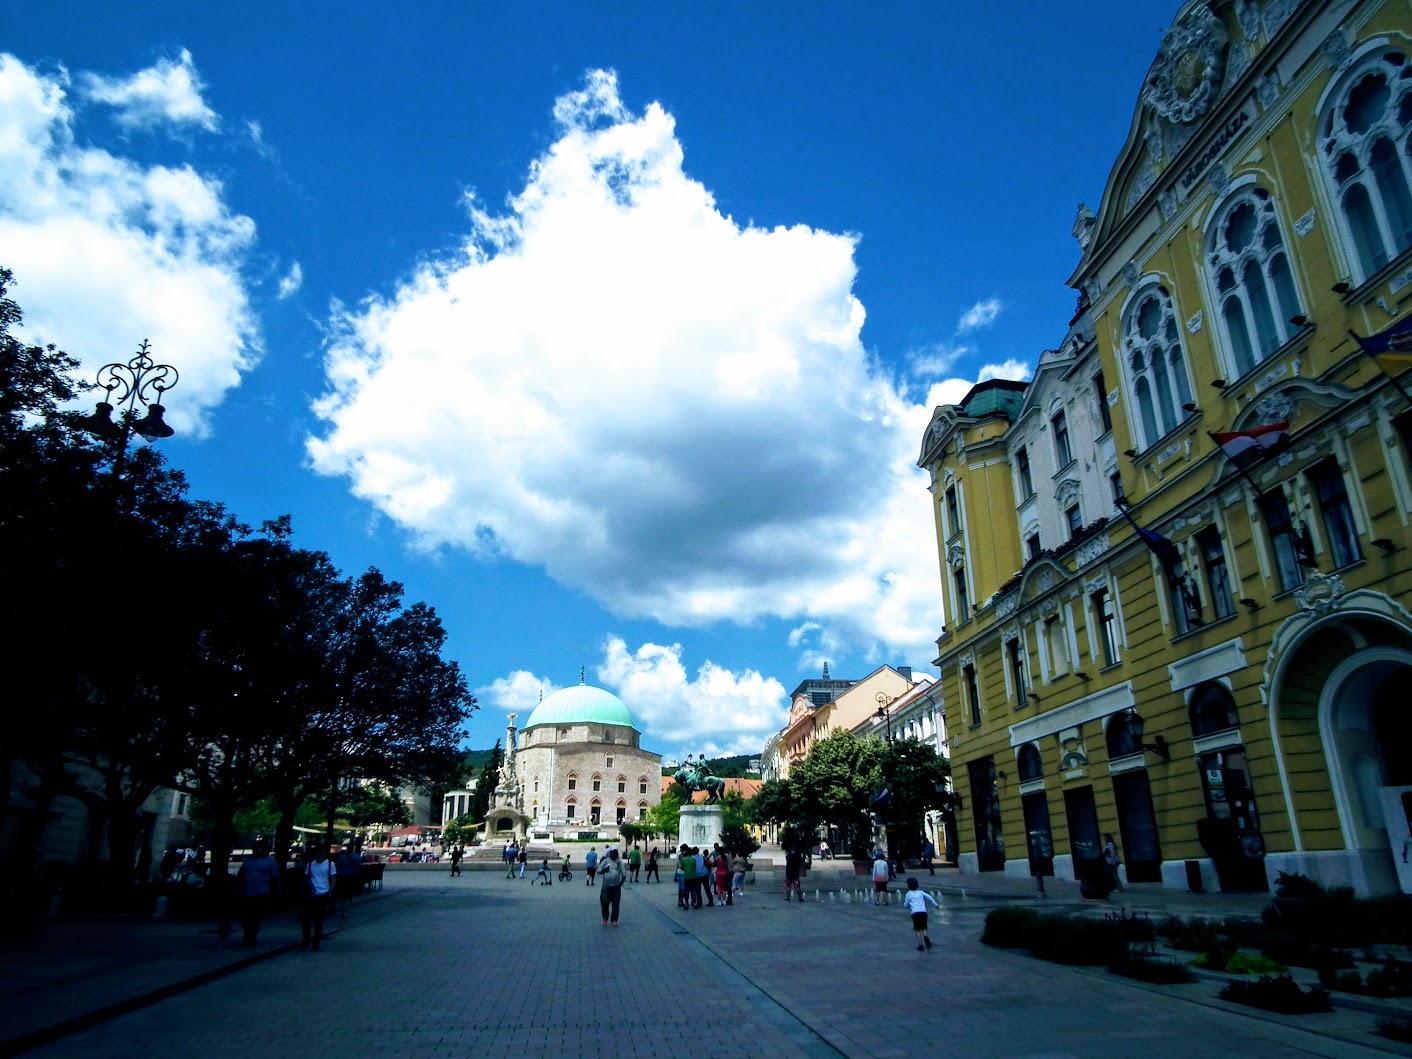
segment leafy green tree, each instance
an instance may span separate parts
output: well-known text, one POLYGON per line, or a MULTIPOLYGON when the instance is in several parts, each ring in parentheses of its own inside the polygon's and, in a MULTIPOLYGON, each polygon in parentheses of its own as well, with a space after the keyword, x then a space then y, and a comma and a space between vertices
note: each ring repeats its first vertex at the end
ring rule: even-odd
POLYGON ((887 744, 882 769, 889 794, 886 816, 889 836, 889 850, 904 858, 919 857, 924 828, 923 823, 925 813, 930 810, 947 812, 952 810, 952 797, 945 783, 950 775, 949 762, 932 747, 913 738, 887 744))
POLYGON ((794 796, 791 783, 787 780, 772 779, 763 783, 757 793, 744 806, 745 822, 749 824, 782 826, 790 821, 794 814, 794 796))
POLYGON ((346 788, 337 814, 355 828, 366 828, 379 825, 389 828, 406 826, 412 822, 410 811, 401 798, 385 784, 378 781, 346 788))
POLYGON ((679 784, 671 784, 663 794, 659 803, 649 809, 644 822, 652 830, 653 834, 676 837, 678 833, 681 809, 684 802, 682 791, 679 784))
POLYGON ((831 733, 815 743, 807 757, 792 767, 789 778, 792 801, 790 821, 809 837, 824 825, 836 826, 853 856, 865 856, 871 841, 872 799, 884 786, 883 763, 887 756, 887 744, 876 738, 861 739, 846 730, 831 733))
POLYGON ((748 829, 740 822, 725 824, 722 830, 721 843, 724 850, 733 856, 737 854, 750 858, 759 848, 759 844, 752 836, 748 829))
POLYGON ((479 775, 468 808, 467 815, 473 823, 478 824, 485 821, 489 810, 493 793, 498 780, 499 771, 503 761, 503 752, 498 738, 487 763, 479 775))
POLYGON ((618 826, 618 830, 626 845, 630 846, 635 844, 644 837, 645 833, 643 827, 635 823, 626 821, 618 826))

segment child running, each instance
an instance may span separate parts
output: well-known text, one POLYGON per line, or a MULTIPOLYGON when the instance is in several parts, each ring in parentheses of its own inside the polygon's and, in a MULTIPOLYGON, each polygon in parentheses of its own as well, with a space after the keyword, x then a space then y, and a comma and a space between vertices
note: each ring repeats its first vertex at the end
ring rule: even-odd
POLYGON ((903 897, 903 904, 911 914, 913 928, 918 939, 917 950, 922 951, 933 946, 927 932, 928 922, 927 904, 938 906, 937 901, 927 892, 919 888, 918 879, 910 876, 907 880, 907 891, 903 897))

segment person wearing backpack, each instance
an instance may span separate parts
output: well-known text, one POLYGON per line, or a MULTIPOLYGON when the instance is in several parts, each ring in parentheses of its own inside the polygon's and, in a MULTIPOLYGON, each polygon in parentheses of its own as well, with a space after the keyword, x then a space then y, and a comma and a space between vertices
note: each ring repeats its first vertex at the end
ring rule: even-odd
POLYGON ((319 950, 324 931, 324 920, 332 903, 336 874, 334 864, 328 858, 324 847, 320 845, 315 847, 312 860, 305 867, 305 894, 302 919, 302 940, 300 946, 300 951, 319 950))
POLYGON ((598 879, 600 887, 600 905, 603 925, 618 926, 622 889, 626 876, 624 864, 616 848, 610 848, 599 863, 598 872, 598 879))

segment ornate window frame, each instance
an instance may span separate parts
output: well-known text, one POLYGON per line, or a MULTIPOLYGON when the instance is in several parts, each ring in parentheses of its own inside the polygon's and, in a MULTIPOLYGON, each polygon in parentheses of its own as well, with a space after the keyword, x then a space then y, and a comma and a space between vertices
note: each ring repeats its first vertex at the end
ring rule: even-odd
POLYGON ((1332 82, 1318 105, 1317 146, 1321 173, 1341 239, 1333 240, 1349 248, 1348 265, 1358 284, 1366 281, 1403 252, 1412 248, 1412 159, 1409 155, 1408 138, 1412 122, 1412 50, 1384 40, 1369 43, 1350 62, 1345 73, 1332 82), (1345 117, 1352 93, 1380 73, 1387 77, 1389 95, 1381 116, 1360 131, 1350 128, 1345 117), (1384 150, 1374 156, 1380 142, 1390 146, 1391 156, 1384 150), (1405 214, 1400 219, 1392 216, 1393 210, 1405 214), (1394 226, 1404 229, 1399 237, 1394 226))
POLYGON ((1302 328, 1291 320, 1304 312, 1294 261, 1274 197, 1253 177, 1247 177, 1215 206, 1205 226, 1204 277, 1226 368, 1225 377, 1232 380, 1250 373, 1295 338, 1302 328), (1232 245, 1233 228, 1247 218, 1250 226, 1246 240, 1238 246, 1232 245))
POLYGON ((1159 276, 1152 274, 1139 280, 1125 301, 1120 314, 1120 365, 1132 402, 1129 422, 1138 449, 1144 451, 1195 414, 1184 410, 1183 405, 1194 404, 1188 353, 1181 335, 1182 327, 1174 298, 1159 276), (1148 302, 1153 303, 1154 317, 1147 315, 1148 302))

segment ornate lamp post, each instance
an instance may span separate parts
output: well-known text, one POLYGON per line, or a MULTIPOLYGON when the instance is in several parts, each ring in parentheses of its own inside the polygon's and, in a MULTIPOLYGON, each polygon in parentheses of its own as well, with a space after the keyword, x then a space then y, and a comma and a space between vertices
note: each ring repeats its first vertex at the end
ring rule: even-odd
POLYGON ((151 440, 170 437, 175 432, 163 419, 164 407, 160 402, 164 393, 177 385, 180 375, 175 367, 155 362, 151 356, 149 341, 144 339, 136 355, 126 363, 109 363, 100 368, 96 376, 97 385, 106 391, 104 399, 97 403, 94 413, 79 419, 79 426, 105 440, 118 443, 113 468, 115 477, 121 476, 130 435, 136 433, 151 440), (115 422, 114 415, 115 405, 122 408, 115 422), (139 417, 139 406, 146 411, 139 417))
POLYGON ((879 705, 875 715, 880 719, 886 719, 887 739, 890 744, 893 739, 890 722, 890 712, 888 708, 894 699, 884 692, 880 691, 874 696, 879 705))

